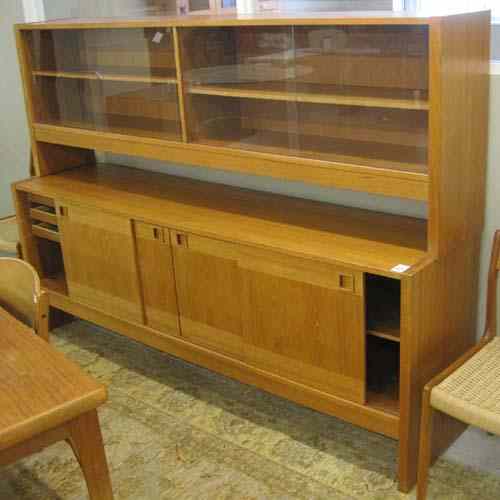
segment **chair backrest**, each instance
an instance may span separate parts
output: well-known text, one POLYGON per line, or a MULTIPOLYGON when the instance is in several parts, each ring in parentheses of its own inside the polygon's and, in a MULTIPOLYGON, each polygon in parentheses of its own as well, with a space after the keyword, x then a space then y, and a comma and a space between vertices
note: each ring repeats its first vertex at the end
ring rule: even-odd
POLYGON ((500 230, 496 230, 494 235, 491 253, 489 271, 488 275, 487 294, 486 320, 484 337, 495 337, 497 330, 497 293, 498 275, 500 268, 500 230))
POLYGON ((47 320, 47 311, 41 311, 41 307, 47 307, 43 304, 41 286, 39 277, 35 269, 29 264, 22 260, 14 258, 0 258, 0 305, 16 318, 34 329, 41 335, 45 337, 47 334, 45 327, 41 322, 47 320))

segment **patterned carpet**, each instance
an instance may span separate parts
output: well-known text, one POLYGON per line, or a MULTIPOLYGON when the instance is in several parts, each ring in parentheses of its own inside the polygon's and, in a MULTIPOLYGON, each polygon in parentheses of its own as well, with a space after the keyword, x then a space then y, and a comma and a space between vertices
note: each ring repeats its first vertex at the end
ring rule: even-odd
MULTIPOLYGON (((78 321, 55 331, 52 337, 54 345, 83 367, 88 372, 109 386, 110 401, 99 411, 116 500, 167 499, 228 500, 273 499, 384 500, 414 498, 397 492, 395 478, 397 444, 393 441, 194 366, 82 321, 78 321)), ((72 500, 88 498, 81 472, 67 445, 63 443, 0 471, 0 499, 72 500)), ((430 499, 500 499, 500 478, 440 460, 432 470, 430 499)))

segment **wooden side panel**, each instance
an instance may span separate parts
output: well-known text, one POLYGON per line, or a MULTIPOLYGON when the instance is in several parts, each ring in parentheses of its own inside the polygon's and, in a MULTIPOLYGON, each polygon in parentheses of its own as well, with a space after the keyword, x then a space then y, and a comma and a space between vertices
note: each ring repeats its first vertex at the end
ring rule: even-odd
MULTIPOLYGON (((431 262, 412 277, 403 278, 402 284, 400 399, 400 444, 399 473, 400 487, 402 491, 409 491, 416 481, 421 404, 423 386, 434 376, 448 366, 469 348, 474 343, 476 334, 477 301, 479 261, 479 241, 473 241, 452 251, 438 260, 431 262)), ((465 427, 449 418, 442 418, 436 424, 435 454, 447 448, 465 427)))
POLYGON ((179 334, 179 325, 177 303, 173 265, 173 259, 168 230, 161 227, 136 221, 134 225, 136 242, 137 260, 144 306, 145 325, 162 332, 179 334))
POLYGON ((20 191, 16 189, 16 184, 12 184, 12 194, 15 208, 19 234, 19 240, 21 244, 23 259, 30 263, 37 271, 42 276, 42 266, 36 243, 36 239, 32 233, 32 226, 30 212, 31 207, 30 196, 27 192, 20 191))
MULTIPOLYGON (((194 342, 222 353, 241 359, 243 355, 243 334, 241 313, 243 304, 242 291, 242 274, 235 258, 218 251, 218 244, 204 238, 178 233, 171 231, 173 249, 177 292, 182 336, 194 342)), ((225 244, 219 243, 222 248, 225 244)))
POLYGON ((465 15, 460 15, 443 18, 440 23, 433 24, 431 29, 430 142, 430 170, 431 180, 429 230, 430 249, 435 255, 444 254, 468 239, 477 237, 482 231, 484 216, 484 198, 488 127, 489 83, 490 13, 482 12, 465 15))
POLYGON ((57 208, 64 262, 69 295, 72 299, 78 301, 114 316, 138 323, 143 323, 143 318, 131 223, 129 219, 70 205, 57 203, 57 208))

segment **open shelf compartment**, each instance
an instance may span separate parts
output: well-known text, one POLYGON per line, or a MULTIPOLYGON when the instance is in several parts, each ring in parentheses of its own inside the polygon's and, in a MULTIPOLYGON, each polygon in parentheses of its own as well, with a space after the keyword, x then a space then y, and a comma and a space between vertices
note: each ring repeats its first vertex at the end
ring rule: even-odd
POLYGON ((37 112, 36 122, 67 127, 95 130, 130 135, 159 138, 169 140, 180 140, 181 135, 177 96, 177 86, 169 83, 152 83, 140 81, 118 81, 60 78, 53 78, 45 76, 35 76, 35 86, 40 95, 40 106, 37 112))
POLYGON ((64 266, 58 225, 54 199, 49 197, 42 196, 34 194, 30 194, 30 208, 29 213, 31 220, 31 231, 34 237, 34 247, 39 256, 40 266, 39 272, 41 279, 42 286, 46 289, 67 295, 67 290, 64 266))
POLYGON ((370 274, 365 274, 366 326, 367 331, 366 348, 367 396, 367 405, 394 414, 399 414, 399 384, 401 309, 401 283, 398 279, 370 274))
POLYGON ((399 384, 400 362, 400 344, 386 339, 372 336, 368 336, 366 345, 367 381, 367 405, 391 414, 399 415, 399 384))
POLYGON ((401 290, 401 282, 395 279, 367 274, 366 279, 366 326, 368 335, 379 337, 396 342, 400 342, 401 290))

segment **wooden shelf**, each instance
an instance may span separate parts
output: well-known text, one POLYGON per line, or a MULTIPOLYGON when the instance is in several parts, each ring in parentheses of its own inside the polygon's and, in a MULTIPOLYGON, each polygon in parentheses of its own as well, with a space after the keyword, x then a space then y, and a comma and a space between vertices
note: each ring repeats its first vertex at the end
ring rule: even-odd
POLYGON ((143 117, 112 114, 95 114, 93 118, 89 118, 89 121, 75 120, 47 120, 46 124, 77 129, 106 131, 108 133, 130 136, 144 137, 169 141, 181 141, 180 122, 175 120, 160 120, 143 117))
POLYGON ((399 322, 395 322, 391 323, 386 323, 374 324, 367 329, 367 334, 373 336, 396 342, 400 342, 400 327, 399 322))
POLYGON ((401 274, 390 271, 396 265, 403 262, 412 267, 425 258, 427 251, 426 235, 427 226, 425 221, 408 217, 392 215, 277 195, 187 179, 132 168, 110 165, 83 167, 48 176, 30 179, 17 185, 17 189, 56 199, 71 198, 77 190, 81 204, 179 230, 229 241, 236 241, 258 247, 284 251, 288 253, 321 261, 340 263, 400 278, 401 274))
POLYGON ((288 82, 278 81, 280 82, 239 82, 223 84, 192 84, 187 87, 187 91, 192 94, 271 100, 287 101, 309 103, 316 103, 371 107, 406 109, 411 110, 429 110, 429 105, 427 92, 396 89, 313 84, 296 82, 292 81, 288 82))
POLYGON ((35 70, 31 73, 35 76, 58 78, 79 79, 91 80, 112 81, 137 82, 150 83, 177 84, 177 79, 174 77, 169 77, 146 75, 119 73, 114 73, 102 71, 61 71, 35 70))
POLYGON ((41 238, 47 239, 56 242, 60 243, 60 236, 56 226, 44 222, 42 223, 36 223, 32 225, 32 233, 37 236, 41 238))
POLYGON ((400 342, 401 314, 401 287, 399 282, 382 277, 367 275, 366 280, 366 322, 367 334, 376 337, 396 342, 400 342))
POLYGON ((42 205, 38 205, 30 209, 31 218, 37 221, 44 222, 53 225, 57 225, 57 217, 53 208, 42 205))
POLYGON ((33 206, 36 205, 43 205, 49 207, 55 208, 55 204, 54 200, 33 194, 30 195, 30 200, 33 206))
POLYGON ((52 292, 67 296, 68 294, 66 279, 64 274, 61 273, 53 277, 46 277, 41 279, 41 284, 43 288, 51 292, 52 292))
POLYGON ((398 390, 396 384, 387 388, 386 392, 378 392, 367 390, 367 406, 372 408, 377 409, 390 414, 399 416, 399 407, 400 409, 398 394, 398 390))
POLYGON ((225 137, 220 139, 212 138, 200 138, 195 142, 213 146, 271 153, 283 156, 302 158, 313 158, 331 162, 349 163, 371 167, 420 174, 427 174, 427 165, 420 160, 427 157, 425 148, 372 142, 366 142, 317 136, 306 136, 290 133, 272 131, 234 130, 234 128, 221 126, 220 130, 224 131, 225 137))
POLYGON ((366 344, 367 368, 367 387, 366 404, 372 408, 379 409, 390 414, 399 415, 399 395, 400 345, 384 338, 369 337, 366 344))

